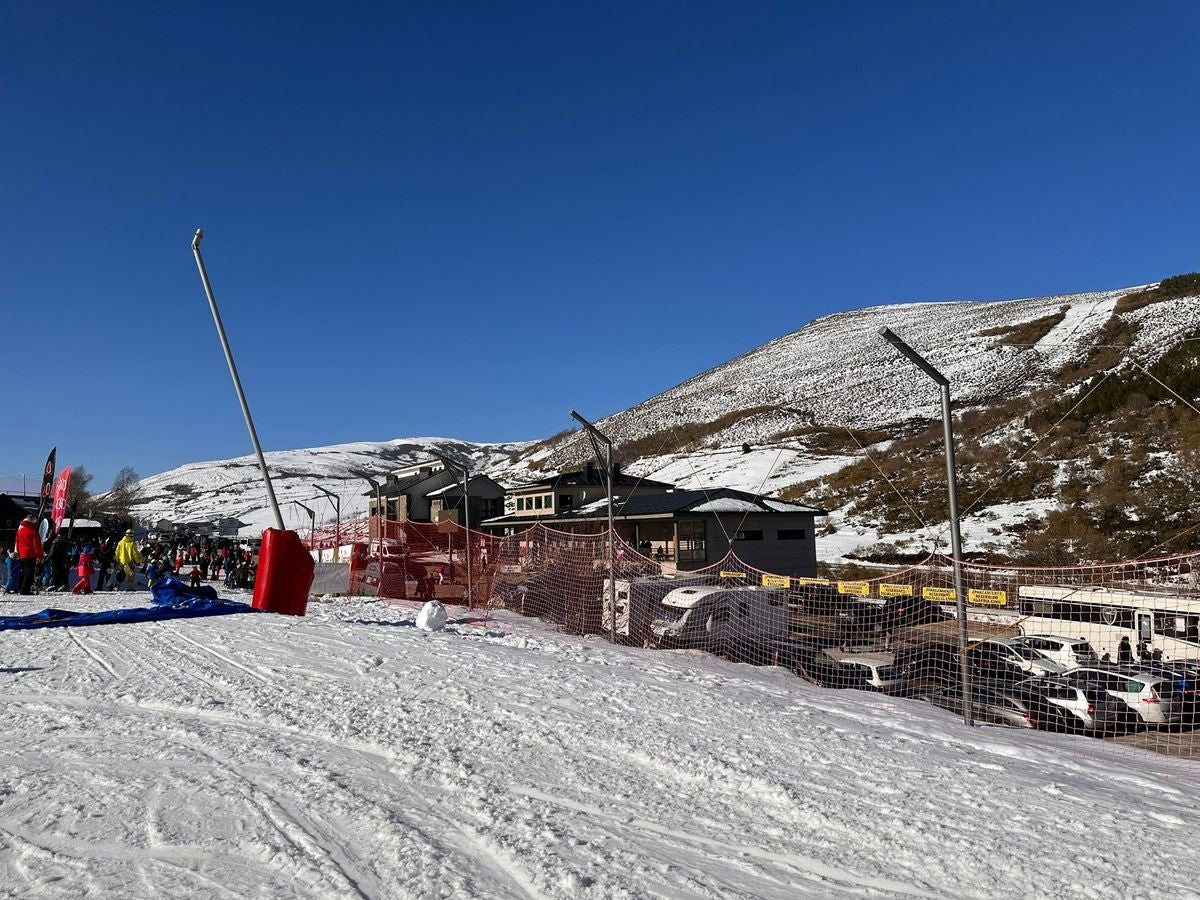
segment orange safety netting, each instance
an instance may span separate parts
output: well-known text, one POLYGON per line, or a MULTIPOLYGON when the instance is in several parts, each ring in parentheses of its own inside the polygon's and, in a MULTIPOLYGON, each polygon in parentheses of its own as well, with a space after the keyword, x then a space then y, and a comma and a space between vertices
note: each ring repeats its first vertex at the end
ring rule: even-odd
POLYGON ((1137 747, 1184 759, 1200 758, 1200 741, 1192 738, 1200 712, 1200 573, 1195 554, 1153 560, 1054 568, 962 564, 963 598, 969 611, 964 629, 958 622, 953 561, 941 554, 870 579, 838 580, 777 575, 745 564, 734 555, 695 571, 680 571, 672 561, 648 558, 619 537, 611 544, 607 533, 571 533, 536 525, 515 535, 494 536, 447 523, 384 522, 381 532, 362 519, 314 534, 312 547, 352 546, 351 591, 400 600, 436 599, 473 608, 509 610, 548 621, 567 633, 600 635, 633 646, 704 650, 738 662, 783 666, 809 682, 828 688, 865 690, 930 703, 960 717, 965 713, 962 680, 964 662, 971 684, 971 710, 975 723, 1020 727, 1035 737, 1060 732, 1081 748, 1097 737, 1118 748, 1137 747))

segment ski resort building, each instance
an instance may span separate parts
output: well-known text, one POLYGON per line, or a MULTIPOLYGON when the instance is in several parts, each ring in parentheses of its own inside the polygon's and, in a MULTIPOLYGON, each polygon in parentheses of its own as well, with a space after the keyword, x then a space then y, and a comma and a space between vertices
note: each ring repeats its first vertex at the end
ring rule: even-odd
MULTIPOLYGON (((619 536, 647 556, 672 565, 681 572, 717 564, 732 549, 743 562, 769 572, 803 577, 816 575, 815 518, 828 514, 825 510, 727 488, 679 490, 666 483, 639 479, 618 472, 614 478, 614 526, 619 536)), ((581 472, 570 472, 509 490, 505 515, 481 521, 480 527, 495 534, 514 534, 535 524, 569 532, 598 533, 607 528, 607 496, 600 471, 590 468, 581 472)))
MULTIPOLYGON (((380 515, 391 522, 432 522, 453 521, 461 523, 464 515, 463 488, 457 474, 446 469, 440 461, 426 461, 389 472, 377 490, 367 491, 371 539, 378 537, 378 520, 380 515)), ((504 488, 486 475, 472 474, 468 490, 470 519, 473 524, 498 514, 503 508, 504 488)))

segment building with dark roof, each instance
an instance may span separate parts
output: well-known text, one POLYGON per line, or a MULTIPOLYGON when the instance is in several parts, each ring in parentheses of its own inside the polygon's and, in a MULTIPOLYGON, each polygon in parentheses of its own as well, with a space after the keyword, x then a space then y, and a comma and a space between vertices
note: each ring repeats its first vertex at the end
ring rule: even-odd
MULTIPOLYGON (((389 521, 398 522, 411 521, 418 522, 463 521, 463 488, 457 474, 446 469, 441 461, 425 461, 390 472, 377 490, 367 491, 371 539, 376 538, 378 517, 381 513, 389 521)), ((486 475, 472 474, 467 490, 472 526, 483 519, 497 515, 503 508, 504 488, 486 475)))
MULTIPOLYGON (((619 536, 650 557, 674 563, 679 570, 695 570, 722 560, 731 548, 743 562, 769 572, 803 577, 816 575, 815 517, 827 515, 826 510, 727 488, 676 490, 669 484, 621 475, 614 479, 614 526, 619 536), (622 497, 622 487, 631 493, 622 497)), ((519 506, 514 501, 505 515, 483 521, 480 527, 496 533, 512 534, 539 523, 558 530, 597 533, 607 528, 607 497, 601 480, 595 481, 586 473, 569 473, 511 490, 509 500, 526 500, 519 506), (562 497, 581 490, 588 492, 581 502, 562 503, 562 497), (528 508, 528 498, 542 498, 542 505, 528 508)))

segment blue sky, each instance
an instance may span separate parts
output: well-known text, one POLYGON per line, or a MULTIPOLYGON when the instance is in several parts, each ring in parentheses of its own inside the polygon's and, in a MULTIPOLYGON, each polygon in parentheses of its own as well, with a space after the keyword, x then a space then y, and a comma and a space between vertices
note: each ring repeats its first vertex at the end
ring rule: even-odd
POLYGON ((205 256, 261 436, 268 450, 432 434, 479 440, 538 439, 568 426, 571 406, 596 418, 620 410, 830 311, 904 300, 993 299, 1119 287, 1199 268, 1197 4, 684 3, 158 4, 7 3, 0 7, 0 199, 0 301, 11 397, 0 452, 0 476, 37 471, 53 443, 63 464, 84 464, 104 488, 123 464, 146 476, 188 461, 245 454, 250 448, 188 246, 195 227, 206 228, 205 256))

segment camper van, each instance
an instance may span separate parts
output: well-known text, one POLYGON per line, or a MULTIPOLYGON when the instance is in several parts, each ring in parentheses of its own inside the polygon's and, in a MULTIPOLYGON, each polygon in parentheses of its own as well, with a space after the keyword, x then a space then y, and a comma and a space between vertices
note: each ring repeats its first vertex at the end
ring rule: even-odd
MULTIPOLYGON (((615 583, 615 604, 616 608, 614 641, 643 646, 652 639, 651 625, 658 614, 663 600, 671 591, 683 587, 693 587, 705 584, 707 579, 700 577, 689 578, 672 575, 659 575, 630 579, 617 579, 615 583)), ((603 584, 601 629, 606 632, 613 631, 613 619, 610 607, 610 582, 606 577, 603 584)))
POLYGON ((756 587, 731 587, 695 585, 675 588, 664 597, 650 630, 661 646, 675 648, 696 648, 725 654, 749 661, 769 656, 770 643, 787 636, 787 595, 785 591, 756 587))

